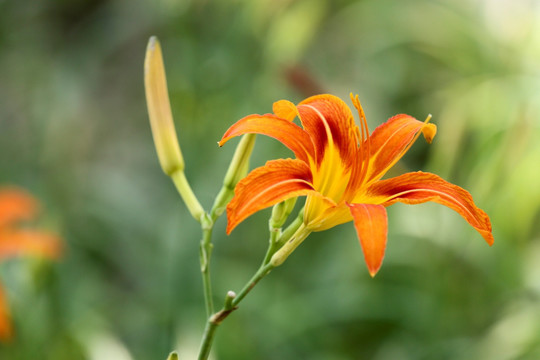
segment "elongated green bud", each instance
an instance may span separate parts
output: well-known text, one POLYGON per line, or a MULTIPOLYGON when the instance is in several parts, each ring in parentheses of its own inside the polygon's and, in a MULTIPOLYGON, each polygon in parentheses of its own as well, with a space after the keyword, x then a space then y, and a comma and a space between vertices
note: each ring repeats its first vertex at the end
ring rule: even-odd
POLYGON ((174 125, 167 88, 166 79, 160 43, 157 38, 153 36, 149 40, 146 53, 144 69, 145 71, 145 87, 148 110, 153 137, 161 167, 166 174, 171 177, 175 185, 191 214, 196 220, 200 222, 204 220, 204 211, 198 200, 194 194, 184 174, 184 161, 180 149, 174 125))
POLYGON ((177 360, 179 359, 177 353, 175 352, 171 352, 167 359, 168 360, 177 360))
POLYGON ((156 37, 152 36, 149 40, 147 47, 144 67, 145 73, 145 85, 147 105, 153 137, 161 167, 165 173, 169 176, 178 171, 183 171, 184 167, 184 161, 179 146, 172 115, 168 93, 161 48, 159 41, 156 37))
POLYGON ((256 134, 245 134, 241 139, 236 149, 224 179, 224 186, 226 186, 233 189, 240 180, 245 177, 249 169, 249 162, 256 138, 256 134))
POLYGON ((220 216, 224 211, 227 205, 234 195, 234 189, 239 181, 244 177, 245 177, 249 169, 249 162, 255 142, 256 136, 255 134, 247 134, 243 136, 238 144, 224 179, 223 186, 215 200, 212 210, 212 216, 214 219, 220 216))

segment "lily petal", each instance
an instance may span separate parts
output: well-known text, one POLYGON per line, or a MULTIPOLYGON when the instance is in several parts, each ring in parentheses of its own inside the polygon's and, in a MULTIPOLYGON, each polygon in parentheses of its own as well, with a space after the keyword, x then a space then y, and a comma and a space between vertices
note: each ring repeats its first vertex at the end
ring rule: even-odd
POLYGON ((372 152, 370 160, 370 166, 367 176, 369 182, 380 179, 406 152, 416 139, 420 131, 424 133, 429 143, 431 141, 436 132, 436 125, 422 122, 408 115, 400 114, 391 118, 386 122, 377 127, 373 132, 369 139, 372 152))
POLYGON ((458 186, 450 183, 444 180, 435 174, 422 172, 412 172, 393 178, 376 182, 368 190, 368 196, 385 206, 388 206, 396 202, 401 202, 407 204, 417 204, 431 201, 439 203, 448 207, 456 211, 472 226, 478 231, 489 245, 492 245, 494 241, 490 219, 486 213, 475 205, 470 193, 458 186))
POLYGON ((340 99, 336 96, 325 94, 310 97, 300 103, 297 107, 302 125, 313 141, 315 148, 317 163, 319 164, 323 159, 328 146, 337 148, 344 164, 348 166, 352 165, 354 154, 356 154, 359 142, 359 130, 355 123, 350 108, 340 99))
POLYGON ((289 198, 316 193, 313 189, 312 184, 312 177, 310 169, 306 163, 302 161, 294 159, 280 159, 267 162, 264 166, 253 170, 251 173, 239 182, 235 189, 235 195, 227 207, 227 218, 228 216, 227 235, 242 221, 254 213, 260 210, 278 203, 289 198))
POLYGON ((38 203, 30 194, 20 189, 14 188, 5 188, 0 191, 0 228, 6 225, 22 220, 30 220, 34 218, 38 209, 38 203))
POLYGON ((349 208, 354 220, 354 224, 361 244, 368 269, 371 276, 375 276, 382 264, 385 252, 387 239, 387 230, 388 226, 386 209, 383 205, 365 204, 348 204, 349 208))
POLYGON ((250 115, 239 120, 228 129, 219 142, 219 146, 223 146, 227 141, 233 137, 249 133, 263 134, 274 138, 281 142, 286 146, 293 151, 297 158, 309 164, 309 158, 314 156, 313 145, 308 134, 297 125, 290 121, 271 114, 265 115, 250 115))

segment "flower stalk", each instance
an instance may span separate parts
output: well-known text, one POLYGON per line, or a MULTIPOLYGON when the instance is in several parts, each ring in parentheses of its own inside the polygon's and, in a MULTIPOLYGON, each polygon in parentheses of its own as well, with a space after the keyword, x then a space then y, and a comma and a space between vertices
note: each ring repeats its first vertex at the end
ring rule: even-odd
POLYGON ((202 222, 205 212, 203 208, 194 193, 185 175, 184 171, 177 171, 169 175, 175 184, 176 188, 193 218, 199 222, 202 222))
POLYGON ((274 267, 281 265, 288 257, 308 236, 312 231, 308 229, 303 222, 297 229, 290 239, 286 241, 284 245, 272 256, 269 263, 274 267))
POLYGON ((214 224, 209 215, 205 213, 204 219, 201 223, 202 234, 202 238, 200 242, 200 249, 199 254, 200 268, 203 285, 203 290, 207 317, 209 317, 214 311, 213 299, 211 283, 210 268, 210 260, 213 248, 213 245, 211 240, 214 224))
POLYGON ((303 212, 302 210, 296 220, 282 233, 280 228, 273 227, 272 224, 281 223, 281 225, 287 220, 285 213, 290 214, 296 200, 291 200, 275 206, 279 207, 273 213, 269 221, 270 227, 270 239, 266 255, 258 270, 237 294, 232 291, 228 292, 224 302, 223 308, 209 317, 206 325, 201 344, 198 360, 204 360, 208 358, 213 341, 215 333, 219 324, 223 321, 233 312, 237 309, 240 303, 259 282, 263 278, 270 273, 275 266, 269 262, 270 260, 281 244, 288 241, 290 237, 299 226, 298 222, 302 222, 303 212))
POLYGON ((206 360, 209 355, 217 327, 234 311, 237 309, 239 304, 244 298, 257 284, 265 276, 275 267, 270 264, 263 264, 237 295, 232 291, 228 292, 222 309, 209 317, 206 325, 202 340, 198 360, 206 360))

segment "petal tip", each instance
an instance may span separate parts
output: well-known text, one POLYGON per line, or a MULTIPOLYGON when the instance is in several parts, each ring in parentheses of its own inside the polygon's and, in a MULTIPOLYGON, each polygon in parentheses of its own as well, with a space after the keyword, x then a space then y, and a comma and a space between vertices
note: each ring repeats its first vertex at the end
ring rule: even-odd
POLYGON ((372 278, 376 277, 375 276, 378 272, 380 268, 380 266, 376 268, 368 268, 369 273, 371 277, 372 278))
POLYGON ((223 147, 223 145, 229 141, 232 137, 231 136, 227 136, 227 134, 225 134, 222 138, 222 139, 217 142, 217 143, 219 147, 223 147))
POLYGON ((492 234, 490 233, 488 233, 484 235, 483 236, 488 245, 491 246, 494 244, 494 238, 492 234))
POLYGON ((237 225, 237 223, 234 223, 228 219, 227 223, 226 232, 227 236, 228 234, 229 236, 232 231, 237 225))

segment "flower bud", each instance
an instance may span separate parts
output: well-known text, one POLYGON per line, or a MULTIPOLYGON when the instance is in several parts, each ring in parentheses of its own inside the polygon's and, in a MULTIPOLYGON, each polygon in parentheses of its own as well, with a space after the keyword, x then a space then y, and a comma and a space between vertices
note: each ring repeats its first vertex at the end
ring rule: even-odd
POLYGON ((147 48, 144 67, 145 69, 145 87, 147 104, 151 127, 155 145, 162 170, 169 176, 178 171, 183 171, 184 167, 184 162, 178 142, 172 115, 168 93, 164 66, 162 57, 162 53, 159 41, 156 37, 152 36, 149 40, 147 48))
POLYGON ((294 208, 296 203, 297 197, 293 197, 275 205, 272 210, 272 215, 270 220, 270 224, 271 228, 281 228, 294 208))
POLYGON ((249 162, 254 145, 256 136, 255 134, 245 134, 241 139, 236 149, 231 162, 224 179, 224 185, 228 187, 233 189, 240 180, 245 177, 249 169, 249 162))
POLYGON ((212 210, 212 216, 214 219, 220 216, 224 212, 227 205, 234 195, 234 190, 239 181, 244 177, 245 177, 249 169, 249 162, 255 142, 256 136, 255 134, 247 134, 243 136, 238 144, 230 164, 223 181, 223 186, 215 200, 212 210))

